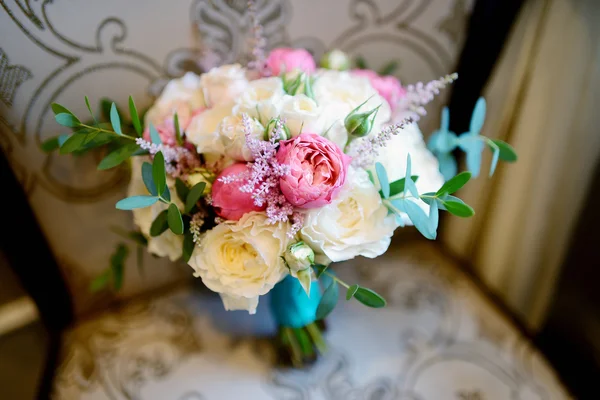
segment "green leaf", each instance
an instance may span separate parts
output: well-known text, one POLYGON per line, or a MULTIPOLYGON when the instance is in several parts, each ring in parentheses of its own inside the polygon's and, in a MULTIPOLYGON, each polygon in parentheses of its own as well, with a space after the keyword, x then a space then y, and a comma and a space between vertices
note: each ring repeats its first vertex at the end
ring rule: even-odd
POLYGON ((152 168, 152 173, 153 181, 156 187, 157 193, 161 194, 164 192, 166 185, 166 176, 164 158, 163 154, 159 151, 154 157, 152 168))
POLYGON ((141 195, 139 196, 134 196, 123 199, 116 203, 116 208, 122 210, 130 210, 134 209, 147 207, 153 205, 158 201, 158 197, 152 196, 141 195))
POLYGON ((359 69, 368 69, 368 67, 365 58, 361 56, 358 56, 355 60, 356 67, 359 69))
POLYGON ((336 281, 331 281, 330 285, 327 288, 323 294, 320 302, 317 309, 316 314, 316 320, 324 319, 327 315, 331 313, 335 307, 338 301, 338 285, 336 281))
POLYGON ((475 213, 473 209, 469 206, 463 202, 456 201, 450 200, 444 200, 443 203, 444 206, 447 211, 456 216, 462 217, 464 218, 473 216, 475 213))
POLYGON ((178 114, 176 112, 174 115, 174 127, 176 139, 176 143, 180 146, 184 145, 183 144, 183 141, 180 129, 178 114))
POLYGON ((304 91, 306 96, 314 100, 315 100, 315 96, 313 88, 313 79, 308 75, 306 75, 304 83, 304 91))
POLYGON ((359 285, 355 284, 354 284, 347 289, 346 298, 347 301, 351 299, 359 289, 359 285))
POLYGON ((120 117, 115 103, 113 102, 111 106, 110 115, 110 121, 113 129, 117 134, 122 135, 120 117))
POLYGON ((74 134, 69 136, 67 140, 61 145, 60 149, 60 153, 63 154, 71 153, 75 151, 81 147, 86 138, 86 134, 74 134))
POLYGON ((381 76, 385 76, 393 74, 397 69, 399 65, 400 64, 396 61, 391 61, 380 69, 378 73, 381 76))
POLYGON ((376 292, 370 289, 362 287, 359 287, 354 295, 357 300, 363 304, 369 307, 376 308, 381 308, 386 306, 386 300, 376 292))
POLYGON ((90 292, 95 293, 104 289, 105 289, 108 284, 110 277, 111 271, 107 269, 98 276, 92 280, 92 281, 89 288, 90 292))
POLYGON ((100 170, 104 170, 109 169, 115 167, 119 165, 132 156, 132 154, 140 147, 135 143, 129 143, 115 150, 106 156, 99 164, 97 168, 100 170))
POLYGON ((61 113, 54 116, 57 123, 63 126, 68 127, 73 127, 71 128, 77 127, 81 124, 80 120, 75 116, 72 114, 65 113, 61 113))
POLYGON ((377 162, 376 161, 375 165, 377 176, 380 184, 381 190, 385 199, 389 198, 390 194, 390 187, 388 178, 387 173, 384 167, 381 163, 377 162))
POLYGON ((170 230, 174 233, 178 235, 182 235, 184 231, 184 227, 181 213, 177 206, 173 203, 170 203, 168 210, 168 223, 170 230))
POLYGON ((193 234, 189 231, 187 231, 184 236, 182 254, 182 259, 187 263, 190 259, 194 249, 195 245, 195 244, 193 240, 193 234))
POLYGON ((163 192, 161 196, 164 199, 168 202, 172 201, 171 200, 170 190, 168 186, 165 186, 165 190, 163 192))
POLYGON ((132 96, 129 96, 129 105, 130 117, 133 125, 138 137, 141 137, 143 132, 142 127, 138 113, 138 112, 133 99, 132 96))
POLYGON ((183 182, 180 178, 176 178, 175 185, 177 194, 181 201, 184 203, 186 202, 190 191, 188 187, 185 182, 183 182))
POLYGON ((42 142, 41 147, 42 151, 46 152, 47 153, 51 152, 59 148, 60 147, 59 140, 59 136, 55 136, 57 137, 52 137, 42 142))
POLYGON ((410 219, 413 223, 415 227, 422 235, 428 239, 433 240, 436 238, 436 232, 432 232, 430 229, 430 225, 428 216, 422 208, 414 202, 409 200, 406 200, 403 202, 404 210, 410 219))
MULTIPOLYGON (((403 192, 405 188, 405 178, 401 178, 401 179, 395 181, 391 183, 390 182, 389 188, 390 186, 390 192, 389 196, 392 197, 403 192)), ((411 175, 411 179, 413 182, 417 182, 419 176, 415 175, 411 175)), ((380 189, 380 196, 383 196, 383 193, 380 189)))
POLYGON ((63 113, 69 114, 74 116, 74 113, 62 105, 61 105, 57 103, 52 103, 51 106, 51 108, 55 115, 57 115, 63 113))
POLYGON ((188 196, 186 198, 184 211, 186 214, 190 212, 196 204, 202 195, 206 186, 206 182, 200 182, 195 185, 192 188, 189 192, 188 196))
POLYGON ((159 145, 162 144, 161 138, 156 129, 152 123, 149 124, 149 129, 151 140, 152 143, 155 144, 159 145))
POLYGON ((88 110, 90 115, 95 123, 97 124, 97 122, 96 117, 95 117, 90 104, 89 98, 86 96, 84 96, 86 106, 88 110))
POLYGON ((518 158, 517 154, 513 147, 507 143, 501 140, 495 139, 490 140, 498 147, 500 151, 499 158, 504 161, 509 162, 516 162, 518 158))
POLYGON ((149 193, 153 195, 153 196, 157 196, 158 192, 154 183, 153 176, 153 168, 151 164, 145 161, 142 165, 142 177, 145 185, 149 193))
POLYGON ((471 178, 472 174, 468 170, 460 173, 446 182, 444 184, 436 193, 437 196, 440 196, 444 194, 451 194, 457 191, 465 185, 471 178))
POLYGON ((128 254, 128 250, 126 246, 120 243, 116 250, 113 254, 110 261, 112 274, 113 278, 113 283, 114 289, 118 291, 122 286, 124 274, 124 263, 126 258, 128 254))
POLYGON ((168 211, 163 209, 157 216, 152 223, 150 229, 150 236, 155 237, 159 236, 168 229, 168 211))
POLYGON ((102 119, 107 121, 110 120, 110 116, 111 108, 113 101, 107 98, 103 98, 100 102, 101 109, 102 119))

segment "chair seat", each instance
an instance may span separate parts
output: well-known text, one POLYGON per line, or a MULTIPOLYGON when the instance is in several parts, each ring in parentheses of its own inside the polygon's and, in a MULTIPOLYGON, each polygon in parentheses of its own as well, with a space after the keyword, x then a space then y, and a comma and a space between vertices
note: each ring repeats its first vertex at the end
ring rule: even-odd
POLYGON ((394 249, 376 260, 359 259, 337 265, 335 270, 349 282, 358 282, 381 293, 389 301, 385 309, 368 309, 357 302, 340 299, 340 303, 328 320, 327 338, 331 349, 314 365, 302 370, 273 368, 274 356, 266 338, 275 330, 268 311, 268 299, 261 299, 257 316, 250 316, 244 312, 224 312, 218 296, 189 286, 163 295, 131 301, 124 306, 79 324, 66 334, 62 362, 55 382, 54 399, 169 399, 184 400, 243 399, 387 399, 424 400, 566 399, 568 395, 545 360, 537 351, 467 277, 431 243, 419 243, 394 249))

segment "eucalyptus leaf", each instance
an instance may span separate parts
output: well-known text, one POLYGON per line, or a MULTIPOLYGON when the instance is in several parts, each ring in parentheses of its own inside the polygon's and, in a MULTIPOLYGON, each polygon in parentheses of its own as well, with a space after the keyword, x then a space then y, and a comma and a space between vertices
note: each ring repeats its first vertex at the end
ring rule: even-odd
POLYGON ((438 229, 439 217, 438 203, 439 202, 435 201, 430 205, 429 216, 429 230, 436 235, 437 227, 438 229))
POLYGON ((458 170, 456 159, 452 153, 435 153, 438 159, 439 165, 439 169, 441 173, 444 177, 445 181, 449 180, 457 174, 458 170))
POLYGON ((96 117, 95 117, 90 104, 89 98, 86 96, 84 96, 85 103, 90 115, 94 121, 94 123, 97 123, 96 117))
POLYGON ((153 205, 158 201, 158 197, 152 196, 141 195, 139 196, 134 196, 123 199, 116 203, 116 208, 122 210, 130 210, 134 209, 147 207, 153 205))
POLYGON ((51 106, 51 108, 54 114, 57 115, 63 113, 64 113, 75 116, 73 115, 75 114, 64 106, 60 104, 56 103, 52 103, 51 106))
POLYGON ((168 210, 168 223, 170 230, 174 233, 178 235, 182 235, 184 231, 184 227, 181 213, 177 206, 173 203, 170 203, 168 210))
POLYGON ((73 134, 61 145, 60 149, 60 153, 63 154, 71 153, 77 150, 82 146, 84 141, 85 141, 86 135, 82 134, 73 134))
POLYGON ((118 166, 132 156, 132 154, 140 147, 135 143, 129 143, 121 147, 108 154, 99 164, 97 168, 100 170, 104 170, 112 168, 118 166))
POLYGON ((168 186, 169 185, 165 185, 165 188, 161 196, 162 198, 168 202, 172 201, 171 200, 171 197, 170 190, 168 186))
POLYGON ((462 150, 466 153, 466 161, 468 170, 471 172, 473 177, 477 177, 480 171, 482 152, 485 146, 484 141, 485 139, 479 136, 472 136, 468 132, 462 134, 459 139, 459 145, 462 150))
POLYGON ((517 154, 513 147, 507 143, 501 140, 495 139, 490 140, 498 147, 500 151, 499 158, 504 161, 509 162, 516 162, 518 158, 517 154))
POLYGON ((137 109, 136 107, 132 96, 129 96, 129 105, 130 117, 133 125, 138 137, 141 137, 143 132, 142 127, 137 109))
POLYGON ((165 189, 166 185, 166 175, 164 157, 161 151, 155 154, 152 166, 152 173, 153 181, 156 187, 157 193, 162 194, 165 189))
POLYGON ((468 170, 460 173, 446 182, 442 186, 436 193, 437 197, 444 194, 451 194, 457 191, 465 185, 471 178, 472 174, 468 170))
MULTIPOLYGON (((390 186, 390 192, 389 196, 392 197, 403 192, 405 188, 405 178, 402 178, 390 183, 389 188, 390 186)), ((416 183, 418 179, 418 175, 412 175, 411 177, 412 181, 416 183)), ((383 194, 380 189, 380 196, 383 196, 383 194)))
POLYGON ((59 147, 62 147, 66 142, 72 135, 67 134, 63 134, 58 136, 58 143, 59 147))
POLYGON ((347 301, 351 299, 359 289, 359 285, 355 284, 354 284, 347 289, 346 295, 346 299, 347 301))
POLYGON ((103 272, 95 278, 94 278, 90 284, 90 289, 89 287, 90 292, 95 293, 102 290, 106 288, 108 284, 110 279, 111 272, 110 270, 106 270, 103 272))
POLYGON ((178 196, 181 201, 185 204, 186 201, 190 191, 186 183, 181 180, 182 179, 176 178, 175 185, 176 191, 178 196))
POLYGON ((206 184, 205 182, 199 182, 191 188, 185 202, 185 206, 184 211, 186 214, 190 212, 196 204, 203 194, 206 184))
POLYGON ((117 134, 122 135, 121 127, 121 123, 119 114, 117 110, 116 104, 113 102, 111 106, 110 115, 110 119, 111 125, 113 129, 117 134))
POLYGON ((142 165, 142 177, 145 185, 149 193, 153 195, 153 196, 157 196, 158 192, 154 183, 153 176, 153 169, 151 164, 145 161, 142 165))
POLYGON ((157 144, 158 145, 162 144, 161 138, 156 129, 152 123, 149 124, 149 129, 151 141, 153 144, 157 144))
POLYGON ((493 149, 493 153, 491 162, 490 167, 489 174, 490 178, 494 173, 498 163, 500 152, 499 148, 496 146, 497 147, 493 149))
POLYGON ((188 230, 185 234, 183 242, 182 257, 183 261, 187 263, 190 259, 192 255, 194 248, 195 244, 193 238, 193 234, 189 231, 188 230))
POLYGON ((115 290, 120 290, 122 286, 124 277, 124 263, 126 258, 128 254, 128 250, 126 246, 122 244, 119 244, 115 252, 111 257, 110 262, 113 280, 113 285, 115 290))
POLYGON ((486 110, 486 102, 484 98, 480 97, 477 101, 473 111, 470 123, 469 129, 470 135, 479 135, 483 126, 485 120, 486 110))
POLYGON ((411 193, 414 197, 418 197, 419 195, 418 191, 415 184, 410 177, 412 176, 411 171, 411 157, 409 153, 407 156, 407 161, 405 179, 405 191, 411 193))
POLYGON ((323 294, 317 309, 316 314, 316 319, 319 320, 323 319, 332 312, 336 305, 338 301, 339 293, 338 285, 336 281, 331 281, 331 282, 323 294))
POLYGON ((413 223, 415 227, 422 235, 428 239, 433 240, 436 238, 436 233, 431 231, 429 224, 429 219, 427 215, 424 210, 412 201, 408 200, 404 202, 405 211, 409 218, 413 223))
POLYGON ((155 237, 159 236, 168 229, 168 211, 163 209, 157 216, 152 223, 150 229, 150 236, 155 237))
POLYGON ((377 162, 376 161, 375 165, 377 176, 380 184, 381 190, 385 199, 389 198, 390 194, 390 187, 388 178, 387 173, 385 169, 381 163, 377 162))
POLYGON ((374 291, 370 289, 362 287, 359 287, 355 293, 354 296, 358 301, 367 306, 373 308, 381 308, 386 306, 386 300, 380 295, 374 291))
POLYGON ((80 121, 75 115, 66 113, 61 113, 54 116, 57 123, 61 125, 66 127, 70 127, 74 128, 79 126, 82 123, 80 121))
POLYGON ((475 213, 473 209, 462 201, 446 200, 442 202, 444 206, 447 211, 456 216, 462 217, 464 218, 473 216, 475 213))

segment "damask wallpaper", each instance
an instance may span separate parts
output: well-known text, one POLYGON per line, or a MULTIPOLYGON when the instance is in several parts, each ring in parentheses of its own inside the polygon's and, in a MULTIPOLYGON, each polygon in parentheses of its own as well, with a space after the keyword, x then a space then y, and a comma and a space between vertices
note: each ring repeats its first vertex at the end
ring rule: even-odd
MULTIPOLYGON (((115 210, 114 203, 123 196, 128 174, 126 167, 99 173, 94 169, 99 153, 69 157, 43 153, 40 146, 45 139, 62 132, 53 120, 49 105, 56 101, 68 106, 76 113, 84 113, 84 93, 95 103, 105 96, 121 104, 132 94, 139 106, 147 106, 168 80, 188 70, 200 72, 210 63, 245 60, 247 51, 248 19, 244 16, 246 1, 216 0, 167 1, 151 0, 0 0, 0 144, 27 193, 29 200, 76 297, 76 306, 79 313, 110 300, 110 295, 91 296, 87 290, 90 279, 106 267, 114 245, 121 239, 111 231, 116 227, 127 229, 131 226, 131 214, 115 210)), ((406 83, 436 78, 452 71, 458 56, 472 0, 258 0, 257 4, 270 46, 287 45, 306 47, 317 56, 332 48, 339 48, 366 59, 370 67, 377 68, 392 60, 399 61, 398 76, 406 83)), ((132 253, 122 295, 128 295, 191 275, 185 265, 174 266, 144 253, 145 275, 138 274, 132 253)), ((444 96, 430 107, 431 117, 423 121, 422 128, 427 134, 435 125, 444 96)))

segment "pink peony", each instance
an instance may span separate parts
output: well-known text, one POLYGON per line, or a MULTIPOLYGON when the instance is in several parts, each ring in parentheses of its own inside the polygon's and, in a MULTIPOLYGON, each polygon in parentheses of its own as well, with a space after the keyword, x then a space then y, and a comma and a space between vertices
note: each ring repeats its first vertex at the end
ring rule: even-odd
POLYGON ((280 188, 285 197, 292 205, 302 208, 316 208, 330 203, 344 184, 351 158, 343 153, 341 149, 334 143, 316 134, 304 133, 289 140, 280 142, 280 147, 277 154, 277 161, 281 164, 289 165, 290 173, 280 179, 280 188))
POLYGON ((259 207, 254 204, 252 194, 240 191, 240 187, 246 183, 245 179, 234 179, 232 182, 224 183, 221 178, 231 176, 241 175, 249 172, 248 164, 243 163, 236 163, 224 169, 214 182, 212 188, 212 204, 217 215, 228 220, 232 220, 237 221, 245 214, 252 211, 261 211, 266 207, 259 207))
POLYGON ((371 84, 380 95, 386 99, 392 110, 394 110, 400 99, 406 95, 406 90, 402 87, 400 82, 396 77, 388 75, 389 76, 380 76, 375 71, 363 69, 357 69, 352 71, 352 74, 356 76, 362 76, 368 78, 371 84))
POLYGON ((288 72, 299 70, 308 73, 315 71, 316 67, 315 61, 310 53, 304 49, 282 48, 276 48, 271 51, 267 60, 267 65, 273 75, 280 75, 281 71, 288 72))

